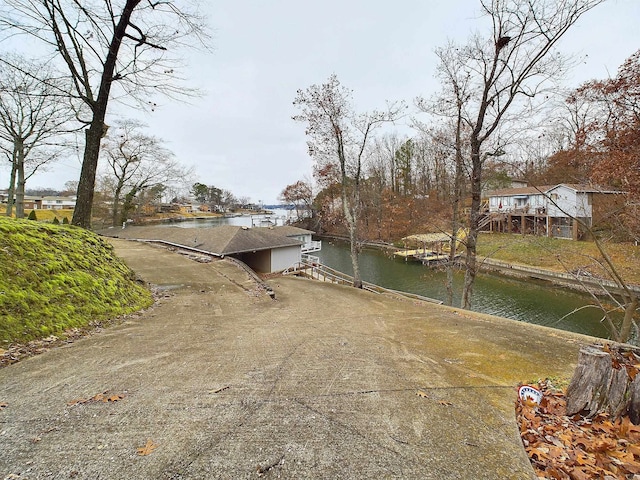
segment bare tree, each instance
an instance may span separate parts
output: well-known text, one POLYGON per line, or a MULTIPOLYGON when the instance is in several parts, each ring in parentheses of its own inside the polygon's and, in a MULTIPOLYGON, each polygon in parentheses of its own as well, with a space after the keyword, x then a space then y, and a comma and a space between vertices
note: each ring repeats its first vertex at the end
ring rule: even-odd
POLYGON ((179 164, 172 152, 162 146, 162 141, 155 137, 146 135, 141 131, 144 125, 134 120, 125 120, 117 123, 116 128, 112 129, 103 143, 102 156, 107 161, 109 173, 113 180, 112 184, 113 194, 111 214, 113 227, 126 221, 133 207, 136 196, 152 189, 156 189, 156 194, 161 194, 167 184, 179 182, 189 182, 190 172, 179 164))
POLYGON ((11 163, 11 171, 9 185, 9 199, 6 212, 7 216, 12 216, 13 200, 15 195, 16 218, 24 218, 24 198, 26 181, 38 170, 57 159, 66 146, 65 135, 69 133, 74 111, 69 99, 58 95, 58 89, 62 87, 59 81, 45 65, 28 61, 24 58, 16 56, 5 56, 4 61, 0 61, 0 150, 11 163), (20 64, 20 69, 11 67, 7 61, 13 64, 20 64))
POLYGON ((296 222, 300 222, 309 217, 311 213, 313 217, 313 187, 310 182, 303 180, 299 180, 293 184, 287 185, 280 195, 280 201, 286 204, 290 204, 294 205, 296 212, 296 222))
POLYGON ((381 177, 382 185, 387 186, 394 192, 398 192, 397 181, 397 175, 396 154, 400 147, 407 139, 401 137, 395 132, 388 132, 375 139, 373 143, 373 154, 370 160, 370 166, 375 168, 375 170, 381 177))
POLYGON ((85 111, 79 113, 79 119, 86 125, 84 154, 78 188, 73 224, 90 228, 97 167, 101 140, 106 133, 105 117, 110 99, 132 100, 143 106, 153 105, 149 96, 152 92, 173 96, 189 92, 180 88, 175 72, 180 65, 178 49, 206 38, 201 17, 194 12, 181 11, 176 1, 163 1, 123 0, 117 3, 110 0, 93 0, 87 3, 74 0, 0 0, 3 15, 0 19, 0 28, 6 34, 22 33, 36 38, 51 49, 52 57, 62 61, 67 67, 73 86, 71 94, 85 104, 85 111))
POLYGON ((386 122, 391 122, 399 116, 404 108, 401 104, 389 105, 387 110, 358 114, 352 104, 352 92, 341 85, 335 73, 323 85, 313 85, 305 90, 298 90, 294 104, 302 112, 293 119, 307 124, 306 133, 309 138, 308 143, 310 156, 319 164, 334 164, 339 167, 342 206, 349 233, 354 287, 361 288, 362 284, 358 259, 359 245, 358 226, 360 203, 360 190, 363 173, 363 163, 367 148, 372 139, 373 132, 386 122))
POLYGON ((490 145, 501 128, 518 117, 530 116, 537 103, 544 100, 542 93, 548 91, 553 84, 570 67, 570 63, 554 49, 558 42, 583 14, 605 0, 541 0, 536 2, 520 0, 481 0, 482 11, 491 21, 491 34, 486 39, 479 35, 472 36, 467 44, 456 49, 456 62, 465 66, 462 73, 469 76, 470 95, 463 108, 463 117, 470 130, 468 138, 471 163, 471 209, 466 249, 465 279, 461 306, 469 309, 477 270, 476 247, 481 211, 481 197, 483 165, 486 158, 501 153, 490 145))
POLYGON ((223 211, 233 210, 239 206, 239 201, 235 195, 231 191, 224 189, 220 189, 219 194, 220 202, 221 208, 222 206, 223 211))
POLYGON ((471 74, 467 68, 463 58, 458 53, 458 49, 452 42, 442 48, 437 48, 435 52, 439 60, 437 75, 442 85, 442 91, 429 102, 422 98, 417 99, 418 106, 422 111, 446 118, 451 124, 453 132, 452 148, 454 152, 454 180, 452 200, 451 231, 449 254, 449 259, 446 270, 447 274, 446 282, 447 304, 452 306, 453 300, 453 271, 455 259, 457 254, 458 236, 458 231, 461 227, 460 216, 460 207, 463 197, 466 172, 464 154, 469 152, 462 136, 468 131, 468 122, 465 122, 465 107, 471 96, 471 74))

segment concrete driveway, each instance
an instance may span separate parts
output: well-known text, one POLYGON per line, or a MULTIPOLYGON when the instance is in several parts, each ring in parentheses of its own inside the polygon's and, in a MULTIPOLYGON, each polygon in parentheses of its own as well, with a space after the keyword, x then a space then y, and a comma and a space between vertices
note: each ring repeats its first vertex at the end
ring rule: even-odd
POLYGON ((520 441, 514 415, 515 385, 550 376, 571 376, 579 346, 593 339, 545 328, 429 304, 400 301, 346 287, 290 277, 270 279, 277 300, 269 299, 241 269, 225 260, 204 264, 161 248, 123 240, 111 240, 118 254, 145 280, 159 286, 164 295, 156 306, 122 325, 0 370, 0 423, 0 478, 164 479, 313 478, 535 479, 520 441))

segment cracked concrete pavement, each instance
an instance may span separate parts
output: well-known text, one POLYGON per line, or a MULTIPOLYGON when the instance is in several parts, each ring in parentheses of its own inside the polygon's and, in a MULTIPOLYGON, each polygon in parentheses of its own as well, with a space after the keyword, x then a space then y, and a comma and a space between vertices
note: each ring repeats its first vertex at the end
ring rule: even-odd
POLYGON ((154 479, 323 478, 524 479, 535 478, 521 444, 514 415, 516 384, 550 376, 571 376, 580 346, 593 338, 421 302, 401 301, 347 287, 291 277, 277 277, 267 281, 276 293, 275 301, 267 296, 242 269, 222 259, 203 264, 178 253, 141 243, 112 239, 117 252, 144 280, 158 286, 164 294, 153 308, 126 320, 123 324, 0 370, 0 438, 0 478, 105 478, 154 479), (90 401, 73 404, 76 399, 88 400, 102 392, 123 397, 114 402, 90 401), (137 450, 150 440, 158 446, 148 455, 139 455, 137 450))

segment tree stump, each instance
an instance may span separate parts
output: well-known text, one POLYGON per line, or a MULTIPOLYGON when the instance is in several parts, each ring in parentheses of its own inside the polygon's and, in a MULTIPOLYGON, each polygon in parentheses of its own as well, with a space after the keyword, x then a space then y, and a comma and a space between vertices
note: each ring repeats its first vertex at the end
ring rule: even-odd
POLYGON ((593 417, 600 413, 608 413, 612 419, 627 415, 634 424, 640 424, 640 356, 640 351, 626 346, 592 345, 581 349, 579 355, 578 362, 566 394, 568 415, 580 414, 586 417, 593 417))

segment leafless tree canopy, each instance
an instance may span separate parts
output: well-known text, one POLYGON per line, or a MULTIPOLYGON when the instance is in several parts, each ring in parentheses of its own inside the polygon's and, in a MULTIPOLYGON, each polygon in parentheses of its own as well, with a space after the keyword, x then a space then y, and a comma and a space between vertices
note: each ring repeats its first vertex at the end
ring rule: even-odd
MULTIPOLYGON (((10 180, 7 186, 12 199, 15 193, 16 216, 21 219, 24 215, 23 204, 26 180, 38 170, 56 160, 68 145, 66 136, 73 127, 74 111, 69 98, 57 94, 63 84, 45 64, 32 62, 24 58, 13 55, 6 55, 0 63, 0 154, 8 160, 11 166, 10 180), (20 64, 19 70, 9 64, 20 64)), ((8 201, 7 206, 7 215, 12 215, 13 201, 8 201)))
POLYGON ((64 65, 73 85, 68 94, 80 100, 85 107, 79 114, 79 119, 87 125, 83 164, 78 187, 78 197, 72 223, 85 227, 90 227, 100 141, 108 129, 104 122, 109 102, 114 99, 153 109, 155 104, 151 95, 159 93, 172 97, 191 93, 181 83, 178 74, 182 49, 206 40, 203 18, 197 12, 183 9, 181 1, 105 0, 0 0, 3 15, 0 21, 0 31, 4 37, 25 34, 37 39, 48 49, 51 60, 64 65))
POLYGON ((117 226, 127 219, 127 215, 132 208, 136 196, 150 189, 162 187, 163 188, 181 183, 185 186, 190 182, 191 172, 180 164, 171 151, 165 147, 160 139, 146 134, 143 130, 145 125, 133 120, 124 120, 118 122, 109 132, 102 145, 101 156, 105 161, 105 176, 111 177, 112 193, 112 225, 117 226))
POLYGON ((322 169, 336 167, 340 174, 341 197, 344 215, 349 229, 352 262, 354 273, 354 286, 361 287, 361 282, 358 263, 358 234, 357 229, 360 204, 360 189, 363 178, 363 167, 368 147, 373 140, 373 134, 384 123, 394 121, 404 111, 404 104, 389 105, 388 109, 358 114, 353 107, 351 91, 343 86, 334 73, 325 84, 311 86, 305 90, 298 90, 294 103, 301 113, 293 119, 305 123, 310 155, 322 169))
MULTIPOLYGON (((127 102, 134 100, 143 108, 153 108, 152 95, 160 93, 174 97, 195 91, 186 90, 179 72, 184 65, 180 56, 182 50, 198 44, 206 45, 207 36, 203 17, 196 12, 188 12, 180 8, 180 4, 186 2, 164 1, 155 2, 136 0, 114 2, 107 0, 76 1, 72 0, 1 0, 4 13, 0 23, 1 31, 4 37, 25 34, 35 37, 48 47, 50 58, 55 61, 62 60, 71 75, 74 95, 90 107, 97 101, 104 83, 109 80, 114 82, 112 97, 127 102), (114 62, 109 78, 105 77, 110 61, 114 62), (118 47, 117 57, 112 59, 109 52, 118 47), (121 31, 121 38, 114 38, 121 31)), ((87 125, 92 119, 84 117, 87 125)))
POLYGON ((489 35, 473 34, 465 45, 450 44, 438 53, 441 60, 440 73, 448 90, 449 107, 440 105, 442 112, 454 112, 465 123, 469 133, 467 139, 470 151, 472 204, 467 242, 466 271, 463 295, 463 307, 468 308, 471 303, 471 295, 477 270, 476 259, 476 245, 480 212, 483 166, 486 159, 500 153, 496 136, 507 130, 514 120, 530 116, 535 107, 546 100, 544 93, 551 89, 572 64, 554 49, 559 41, 583 14, 605 0, 481 0, 482 11, 490 22, 489 35))

